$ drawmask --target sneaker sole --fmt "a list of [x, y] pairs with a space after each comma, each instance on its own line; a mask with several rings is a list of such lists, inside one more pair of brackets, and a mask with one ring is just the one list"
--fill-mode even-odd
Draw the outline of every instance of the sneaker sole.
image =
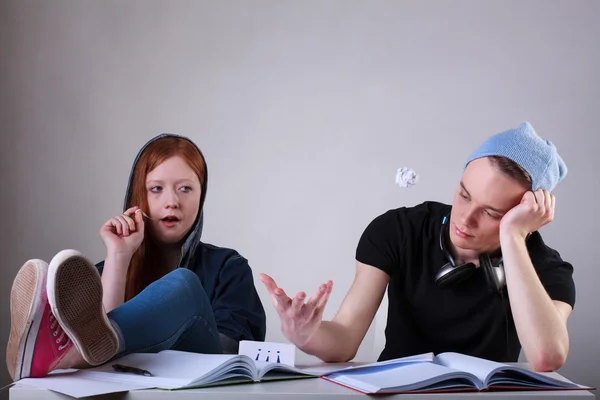
[[102, 364], [110, 360], [118, 352], [118, 337], [104, 310], [102, 302], [102, 285], [100, 276], [97, 269], [89, 260], [76, 250], [63, 250], [56, 255], [49, 264], [47, 284], [48, 299], [52, 312], [83, 358], [87, 363], [93, 366]]
[[11, 319], [11, 326], [6, 353], [7, 366], [12, 379], [16, 381], [24, 377], [28, 377], [30, 373], [35, 346], [26, 346], [30, 342], [35, 343], [39, 330], [44, 311], [44, 299], [46, 287], [46, 276], [48, 268], [47, 263], [41, 260], [34, 259], [26, 262], [21, 268], [14, 279], [11, 291], [10, 303]]

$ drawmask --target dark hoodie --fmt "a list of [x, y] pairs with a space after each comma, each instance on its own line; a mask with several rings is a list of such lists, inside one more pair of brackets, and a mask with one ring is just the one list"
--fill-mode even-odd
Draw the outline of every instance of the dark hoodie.
[[[195, 222], [184, 242], [178, 267], [187, 268], [196, 273], [211, 303], [224, 351], [228, 353], [237, 353], [238, 341], [245, 340], [264, 341], [266, 332], [266, 318], [264, 309], [255, 288], [251, 269], [246, 259], [233, 249], [219, 247], [201, 242], [201, 237], [203, 225], [203, 207], [207, 189], [207, 175], [204, 175], [199, 211]], [[125, 211], [130, 198], [134, 170], [141, 155], [150, 143], [160, 138], [167, 137], [178, 137], [189, 141], [196, 147], [203, 158], [202, 151], [189, 139], [180, 135], [170, 134], [161, 134], [148, 141], [139, 151], [134, 161], [129, 177], [123, 209]], [[96, 265], [102, 275], [104, 260]]]

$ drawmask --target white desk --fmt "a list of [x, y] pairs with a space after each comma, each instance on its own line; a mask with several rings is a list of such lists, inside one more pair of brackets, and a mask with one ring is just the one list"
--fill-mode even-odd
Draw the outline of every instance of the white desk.
[[[211, 400], [277, 400], [282, 399], [297, 400], [304, 399], [341, 400], [351, 399], [356, 400], [368, 400], [372, 397], [324, 380], [319, 378], [268, 382], [254, 384], [242, 384], [209, 388], [176, 391], [144, 390], [93, 397], [94, 400], [118, 399], [123, 400], [190, 400], [194, 399]], [[592, 399], [596, 397], [590, 391], [547, 391], [468, 393], [387, 395], [381, 398], [386, 400], [397, 399], [409, 399], [424, 400], [428, 398], [435, 397], [445, 400], [456, 400], [471, 397], [518, 400], [553, 399]], [[10, 388], [10, 400], [65, 400], [74, 398], [42, 389], [19, 386]]]

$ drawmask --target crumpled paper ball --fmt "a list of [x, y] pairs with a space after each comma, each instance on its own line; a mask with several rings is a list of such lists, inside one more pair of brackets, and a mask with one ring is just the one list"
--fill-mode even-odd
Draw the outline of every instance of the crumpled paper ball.
[[396, 184], [403, 188], [412, 186], [417, 184], [419, 180], [419, 176], [415, 171], [410, 168], [402, 167], [397, 170], [396, 177]]

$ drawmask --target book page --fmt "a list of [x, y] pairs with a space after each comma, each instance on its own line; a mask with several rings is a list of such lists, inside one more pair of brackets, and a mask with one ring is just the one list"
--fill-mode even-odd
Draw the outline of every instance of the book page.
[[494, 373], [488, 380], [488, 386], [492, 386], [500, 388], [512, 387], [516, 386], [523, 387], [553, 389], [561, 388], [578, 389], [589, 389], [584, 386], [571, 382], [556, 373], [550, 372], [535, 372], [525, 368], [510, 365]]
[[449, 352], [440, 354], [435, 358], [435, 362], [455, 369], [469, 372], [477, 376], [483, 383], [484, 387], [511, 388], [566, 389], [586, 389], [586, 387], [581, 385], [575, 384], [563, 379], [559, 379], [551, 373], [541, 373], [535, 372], [527, 368], [516, 365], [506, 364], [458, 353]]
[[307, 373], [319, 376], [325, 375], [345, 369], [351, 367], [356, 367], [365, 364], [365, 362], [351, 362], [329, 363], [321, 361], [319, 362], [315, 362], [297, 365], [296, 367]]
[[[228, 370], [236, 367], [241, 370], [235, 372], [246, 375], [252, 379], [253, 371], [245, 363], [239, 364], [240, 357], [246, 356], [223, 354], [203, 354], [170, 350], [166, 350], [158, 353], [134, 353], [109, 362], [103, 366], [77, 371], [76, 376], [99, 379], [106, 381], [152, 385], [160, 388], [171, 389], [183, 387], [198, 382], [204, 383], [216, 379]], [[145, 376], [113, 371], [112, 364], [121, 364], [146, 370], [150, 372], [152, 376]]]
[[448, 352], [437, 355], [434, 360], [435, 363], [449, 367], [454, 369], [468, 372], [474, 375], [483, 383], [487, 381], [488, 377], [497, 369], [507, 365], [500, 363], [459, 353]]
[[[381, 368], [387, 366], [395, 366], [406, 365], [414, 363], [423, 362], [433, 362], [434, 358], [434, 354], [430, 352], [431, 353], [426, 353], [410, 356], [372, 363], [358, 365], [345, 368], [344, 370], [349, 371], [355, 371], [363, 369], [368, 369]], [[336, 372], [338, 371], [331, 371], [328, 373]]]
[[275, 363], [260, 361], [254, 361], [256, 368], [258, 372], [258, 377], [260, 381], [264, 378], [269, 377], [280, 379], [287, 377], [293, 380], [294, 376], [299, 377], [318, 377], [319, 375], [309, 371], [302, 370], [302, 369], [285, 364], [281, 363]]
[[339, 363], [328, 363], [322, 362], [317, 364], [292, 367], [276, 363], [267, 363], [255, 361], [258, 370], [261, 377], [273, 370], [277, 370], [284, 373], [313, 376], [326, 376], [336, 372], [347, 371], [356, 371], [366, 369], [372, 370], [378, 368], [382, 368], [386, 366], [393, 366], [406, 365], [417, 362], [432, 362], [434, 357], [433, 353], [424, 353], [390, 360], [372, 363], [353, 363], [349, 362]]
[[321, 362], [296, 366], [303, 371], [316, 375], [323, 376], [327, 376], [335, 372], [348, 371], [356, 371], [366, 369], [380, 368], [389, 365], [406, 365], [418, 362], [432, 362], [434, 358], [434, 353], [424, 353], [411, 356], [376, 362], [349, 362], [331, 363]]
[[480, 384], [474, 375], [429, 362], [421, 362], [402, 365], [387, 365], [376, 368], [353, 371], [342, 371], [328, 375], [326, 379], [346, 385], [366, 393], [376, 393], [400, 391], [427, 391], [431, 386], [437, 389], [448, 388], [478, 388]]

